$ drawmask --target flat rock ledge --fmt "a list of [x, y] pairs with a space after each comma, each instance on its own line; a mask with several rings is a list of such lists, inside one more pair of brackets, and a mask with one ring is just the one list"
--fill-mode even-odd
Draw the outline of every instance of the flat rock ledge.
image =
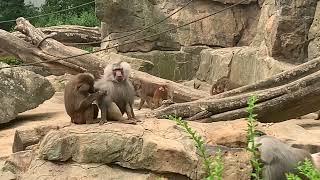
[[[96, 166], [92, 164], [115, 164], [121, 167], [133, 170], [148, 171], [157, 174], [173, 174], [184, 177], [187, 179], [202, 179], [205, 175], [201, 160], [197, 153], [194, 143], [183, 130], [170, 120], [149, 119], [138, 125], [119, 124], [115, 122], [101, 126], [97, 125], [74, 125], [54, 131], [50, 131], [44, 138], [40, 144], [38, 152], [40, 160], [31, 164], [30, 169], [25, 175], [35, 173], [35, 167], [38, 172], [46, 172], [39, 169], [46, 168], [46, 164], [52, 166], [47, 160], [60, 164], [71, 163], [69, 168], [58, 168], [67, 175], [66, 171], [70, 171], [75, 164], [88, 164], [85, 166]], [[237, 138], [233, 138], [234, 142], [229, 141], [229, 145], [234, 145], [235, 147], [225, 148], [223, 155], [223, 160], [225, 168], [224, 173], [224, 179], [249, 179], [251, 171], [250, 156], [244, 149], [235, 146], [246, 144], [238, 142], [246, 139], [240, 136], [241, 140]], [[215, 147], [218, 139], [210, 138], [215, 136], [211, 133], [226, 126], [221, 123], [209, 124], [189, 123], [201, 135], [207, 139], [209, 147]], [[39, 161], [47, 162], [41, 166], [38, 166]], [[214, 150], [210, 152], [214, 154]], [[220, 139], [226, 142], [225, 139]]]

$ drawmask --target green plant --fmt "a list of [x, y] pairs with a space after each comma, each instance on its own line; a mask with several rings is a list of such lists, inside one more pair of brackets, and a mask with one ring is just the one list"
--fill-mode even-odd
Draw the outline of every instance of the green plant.
[[257, 136], [256, 129], [257, 124], [256, 123], [256, 119], [255, 121], [256, 114], [253, 114], [253, 110], [257, 101], [257, 97], [255, 96], [251, 96], [248, 101], [248, 104], [247, 111], [249, 115], [248, 114], [247, 123], [248, 128], [247, 131], [247, 139], [248, 145], [247, 150], [252, 153], [252, 156], [250, 161], [253, 168], [254, 168], [254, 173], [253, 171], [251, 175], [255, 180], [259, 180], [263, 178], [261, 176], [262, 172], [262, 168], [263, 164], [261, 162], [258, 150], [258, 146], [259, 148], [260, 144], [255, 144], [254, 138]]
[[[297, 168], [299, 172], [299, 174], [301, 174], [305, 176], [309, 179], [312, 180], [316, 180], [320, 179], [320, 171], [316, 169], [315, 168], [312, 163], [311, 160], [307, 159], [305, 159], [305, 161], [303, 163], [301, 162], [298, 163], [298, 167]], [[300, 180], [302, 179], [298, 176], [291, 173], [287, 173], [286, 176], [288, 180]]]
[[93, 47], [83, 47], [85, 48], [80, 48], [88, 52], [93, 52], [94, 51]]
[[215, 158], [213, 161], [212, 159], [207, 152], [204, 141], [200, 135], [197, 135], [196, 131], [191, 128], [186, 121], [182, 120], [182, 118], [180, 117], [168, 116], [168, 119], [173, 120], [187, 132], [195, 142], [195, 145], [200, 154], [200, 157], [203, 159], [204, 165], [208, 174], [206, 180], [222, 180], [222, 173], [224, 168], [223, 166], [221, 154], [220, 148], [218, 151], [215, 156]]
[[7, 63], [5, 64], [12, 65], [18, 65], [23, 63], [21, 60], [16, 58], [12, 56], [7, 56], [5, 57], [0, 57], [0, 62]]

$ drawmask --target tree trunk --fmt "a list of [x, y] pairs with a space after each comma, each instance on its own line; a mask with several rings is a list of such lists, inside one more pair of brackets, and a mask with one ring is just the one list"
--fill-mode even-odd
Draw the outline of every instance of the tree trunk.
[[[52, 70], [51, 72], [56, 75], [61, 75], [65, 73], [75, 74], [83, 72], [89, 72], [95, 75], [97, 79], [103, 72], [103, 68], [110, 62], [117, 60], [125, 60], [132, 65], [134, 70], [133, 73], [133, 78], [142, 79], [146, 79], [152, 83], [159, 84], [169, 83], [173, 86], [175, 99], [178, 102], [185, 102], [199, 99], [209, 95], [209, 93], [193, 89], [174, 82], [153, 76], [141, 71], [137, 71], [137, 69], [149, 66], [153, 67], [153, 63], [149, 62], [149, 61], [126, 57], [125, 56], [109, 52], [108, 57], [101, 58], [94, 54], [90, 54], [56, 62], [50, 62], [39, 64], [39, 66], [43, 66]], [[14, 55], [27, 63], [38, 62], [43, 62], [53, 60], [58, 58], [71, 56], [85, 53], [86, 51], [73, 47], [67, 46], [55, 40], [50, 38], [43, 40], [46, 36], [41, 30], [36, 28], [23, 18], [18, 18], [16, 29], [25, 35], [30, 39], [31, 44], [3, 30], [0, 30], [0, 49]]]
[[310, 113], [320, 109], [320, 76], [319, 67], [320, 57], [311, 61], [257, 83], [255, 84], [245, 86], [213, 96], [195, 101], [186, 103], [176, 104], [156, 110], [147, 116], [164, 117], [171, 114], [185, 118], [188, 120], [194, 120], [204, 122], [211, 122], [225, 120], [232, 120], [246, 117], [247, 115], [246, 111], [247, 101], [251, 95], [255, 95], [259, 98], [254, 111], [258, 116], [257, 117], [260, 122], [278, 122], [286, 120]]
[[[83, 45], [71, 44], [74, 43], [85, 43], [101, 41], [101, 34], [99, 28], [95, 27], [88, 27], [73, 25], [63, 25], [59, 26], [55, 26], [42, 28], [36, 28], [41, 31], [46, 35], [50, 35], [48, 34], [56, 33], [55, 34], [52, 38], [66, 45], [83, 47], [92, 46], [100, 46], [100, 43], [93, 44], [87, 45]], [[25, 35], [18, 31], [14, 31], [16, 32], [12, 32], [13, 35], [20, 38], [25, 40], [25, 41], [29, 42], [31, 41], [30, 37]]]

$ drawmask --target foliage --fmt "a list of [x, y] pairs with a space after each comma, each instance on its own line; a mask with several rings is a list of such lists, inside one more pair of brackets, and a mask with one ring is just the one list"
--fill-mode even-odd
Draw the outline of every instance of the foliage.
[[[305, 159], [305, 161], [303, 163], [299, 162], [297, 168], [300, 174], [305, 175], [308, 179], [312, 180], [316, 180], [320, 179], [320, 171], [315, 168], [312, 163], [311, 160], [307, 159]], [[286, 176], [288, 180], [300, 180], [302, 179], [298, 176], [291, 173], [287, 173]]]
[[209, 176], [205, 179], [208, 180], [222, 180], [223, 165], [222, 161], [221, 152], [220, 150], [216, 153], [215, 158], [216, 159], [212, 160], [205, 147], [205, 143], [201, 136], [197, 135], [195, 130], [188, 126], [187, 122], [183, 120], [180, 116], [179, 118], [173, 116], [169, 116], [168, 118], [175, 121], [178, 125], [184, 128], [184, 129], [191, 137], [195, 142], [195, 145], [200, 154], [200, 157], [203, 158], [204, 165]]
[[[10, 20], [15, 19], [19, 17], [27, 17], [46, 14], [70, 8], [86, 3], [93, 1], [91, 0], [67, 0], [69, 1], [62, 0], [46, 0], [45, 4], [40, 7], [42, 8], [37, 8], [31, 5], [25, 5], [23, 0], [12, 0], [8, 1], [0, 1], [0, 8], [2, 11], [0, 14], [0, 21]], [[29, 19], [29, 21], [37, 27], [45, 27], [59, 25], [67, 25], [65, 24], [74, 25], [78, 25], [91, 27], [96, 26], [100, 26], [100, 22], [95, 14], [95, 3], [91, 3], [84, 6], [55, 14], [50, 14], [46, 16]], [[8, 31], [12, 31], [15, 25], [15, 22], [8, 22], [0, 24], [0, 29], [4, 29]]]
[[251, 96], [248, 101], [248, 104], [247, 111], [249, 115], [248, 114], [247, 123], [248, 128], [247, 131], [247, 139], [248, 145], [247, 150], [252, 153], [251, 163], [253, 168], [254, 168], [254, 173], [253, 171], [251, 175], [255, 180], [259, 180], [263, 178], [261, 176], [262, 172], [262, 168], [263, 164], [261, 162], [258, 150], [258, 146], [259, 148], [260, 144], [255, 144], [254, 138], [257, 136], [257, 132], [255, 130], [257, 125], [255, 120], [256, 114], [253, 114], [253, 110], [257, 101], [257, 97], [255, 96]]
[[94, 51], [93, 47], [83, 47], [85, 48], [80, 48], [88, 52], [93, 52]]
[[12, 65], [18, 65], [23, 63], [21, 60], [16, 58], [12, 56], [7, 56], [5, 57], [0, 57], [0, 62], [7, 63], [5, 64]]
[[[0, 10], [1, 8], [0, 17], [0, 21], [4, 21], [19, 18], [17, 17], [22, 17], [33, 16], [37, 14], [38, 13], [37, 8], [31, 5], [26, 5], [24, 4], [24, 0], [11, 0], [7, 1], [0, 1]], [[15, 22], [7, 22], [5, 23], [1, 23], [0, 25], [0, 29], [3, 29], [8, 31], [12, 30], [15, 25]]]
[[89, 27], [100, 26], [100, 22], [96, 16], [95, 15], [95, 10], [93, 9], [89, 9], [88, 11], [84, 11], [79, 14], [74, 14], [66, 13], [68, 14], [55, 15], [55, 14], [47, 16], [48, 17], [39, 18], [37, 22], [34, 23], [36, 27], [45, 27], [63, 25], [78, 25], [85, 26]]

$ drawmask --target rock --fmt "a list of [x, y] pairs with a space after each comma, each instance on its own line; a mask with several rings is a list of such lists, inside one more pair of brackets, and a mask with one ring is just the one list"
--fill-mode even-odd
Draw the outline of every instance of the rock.
[[300, 117], [300, 119], [317, 119], [318, 117], [319, 112], [313, 112], [315, 113], [310, 113]]
[[113, 52], [101, 52], [96, 54], [105, 61], [103, 61], [104, 66], [106, 66], [111, 62], [120, 61], [124, 61], [129, 63], [133, 69], [146, 72], [150, 72], [154, 65], [153, 63], [149, 61], [136, 58], [129, 57], [119, 54], [117, 54]]
[[256, 48], [246, 46], [248, 47], [221, 48], [223, 49], [205, 49], [201, 51], [201, 60], [199, 68], [195, 77], [201, 81], [209, 82], [207, 83], [212, 84], [222, 77], [229, 77], [230, 83], [236, 84], [241, 86], [257, 82], [264, 79], [293, 67], [294, 66], [274, 60], [274, 59], [265, 55], [263, 50]]
[[50, 82], [54, 88], [55, 90], [55, 92], [64, 92], [64, 89], [66, 84], [73, 75], [67, 74], [63, 74], [65, 75], [57, 76], [53, 75], [46, 77]]
[[312, 59], [320, 56], [320, 20], [320, 4], [318, 1], [317, 3], [316, 10], [315, 12], [313, 21], [311, 26], [309, 30], [308, 38], [310, 41], [309, 45], [308, 46], [308, 55], [309, 59]]
[[193, 87], [193, 88], [205, 91], [210, 92], [211, 88], [212, 85], [209, 84], [205, 82], [203, 82], [197, 79], [194, 79], [194, 80], [182, 82], [181, 84], [185, 85], [186, 86]]
[[[234, 7], [214, 16], [181, 28], [155, 36], [152, 35], [163, 32], [167, 30], [200, 18], [227, 7], [231, 4], [240, 1], [234, 0], [217, 0], [216, 2], [202, 1], [192, 2], [185, 8], [176, 14], [160, 24], [140, 33], [124, 38], [115, 41], [116, 44], [121, 44], [132, 41], [134, 39], [141, 39], [141, 37], [150, 37], [135, 43], [132, 43], [119, 47], [120, 52], [140, 51], [144, 52], [158, 49], [161, 50], [176, 50], [179, 46], [206, 45], [212, 47], [231, 47], [236, 45], [241, 42], [242, 45], [249, 45], [254, 37], [256, 26], [258, 22], [257, 20], [260, 9], [257, 1], [251, 0], [242, 4], [244, 5]], [[130, 2], [122, 0], [115, 1], [109, 0], [98, 0], [96, 3], [96, 13], [98, 17], [102, 22], [102, 39], [110, 35], [112, 39], [132, 33], [137, 30], [151, 25], [167, 17], [187, 3], [181, 0], [177, 1], [157, 0], [159, 1], [143, 1], [135, 0]]]
[[140, 52], [136, 52], [124, 53], [123, 55], [140, 59], [143, 59], [154, 63], [154, 67], [150, 73], [151, 74], [162, 78], [171, 80], [175, 81], [184, 80], [188, 80], [192, 79], [195, 75], [198, 69], [200, 61], [200, 50], [209, 48], [205, 46], [196, 46], [194, 47], [186, 47], [179, 51], [157, 51], [159, 50], [144, 53]]
[[307, 57], [307, 50], [308, 40], [307, 38], [310, 25], [311, 25], [316, 7], [317, 0], [299, 0], [293, 1], [283, 0], [277, 1], [269, 0], [265, 0], [261, 10], [261, 12], [257, 29], [257, 34], [254, 39], [252, 45], [258, 47], [262, 46], [266, 46], [269, 55], [277, 59], [278, 60], [293, 63], [300, 63], [304, 62]]
[[311, 153], [315, 153], [320, 152], [320, 131], [312, 131], [312, 129], [318, 128], [319, 130], [320, 125], [320, 121], [308, 119], [304, 120], [298, 119], [300, 120], [290, 120], [278, 123], [273, 124], [273, 125], [266, 129], [266, 133], [279, 139], [294, 147], [307, 150]]
[[[143, 169], [158, 173], [164, 172], [183, 175], [193, 179], [202, 179], [204, 175], [204, 170], [194, 145], [194, 143], [181, 128], [177, 127], [174, 123], [167, 120], [161, 120], [149, 119], [143, 122], [143, 125], [131, 125], [118, 123], [114, 123], [102, 126], [96, 125], [71, 126], [56, 131], [52, 131], [47, 134], [42, 141], [39, 148], [39, 155], [40, 159], [58, 162], [62, 163], [71, 160], [76, 163], [101, 163], [105, 164], [114, 163], [123, 167], [131, 169]], [[249, 152], [241, 151], [229, 152], [222, 155], [226, 170], [223, 174], [223, 179], [249, 179], [251, 171]], [[237, 121], [229, 122], [207, 124], [197, 123], [190, 123], [190, 125], [206, 138], [208, 145], [239, 145], [239, 134], [233, 132], [228, 136], [230, 141], [225, 141], [225, 137], [217, 136], [223, 127], [226, 131], [228, 127], [239, 127]], [[241, 139], [245, 141], [246, 137], [244, 133]], [[243, 133], [246, 129], [246, 126], [244, 126]]]
[[[25, 70], [21, 68], [12, 68], [10, 69], [4, 69], [0, 70], [0, 100], [2, 104], [0, 111], [0, 123], [6, 123], [12, 120], [20, 113], [34, 108], [38, 106], [48, 99], [52, 97], [54, 93], [54, 89], [49, 81], [43, 77], [32, 72]], [[0, 64], [1, 68], [2, 67], [7, 65]]]
[[15, 176], [12, 172], [8, 171], [1, 171], [0, 169], [0, 180], [17, 180], [16, 174]]
[[29, 150], [27, 151], [22, 151], [15, 153], [11, 154], [7, 160], [5, 162], [3, 169], [5, 171], [9, 171], [15, 174], [20, 174], [28, 170], [29, 166], [30, 166], [31, 162], [35, 157], [35, 155], [34, 151]]
[[24, 151], [27, 147], [38, 143], [49, 131], [54, 130], [60, 129], [62, 127], [69, 125], [69, 123], [65, 123], [67, 124], [51, 125], [46, 125], [48, 126], [42, 125], [43, 126], [34, 127], [29, 129], [25, 129], [19, 130], [19, 129], [15, 131], [14, 140], [12, 147], [12, 152], [14, 153], [20, 151]]
[[84, 180], [99, 180], [108, 179], [125, 180], [129, 179], [136, 180], [173, 180], [187, 180], [190, 178], [176, 174], [157, 174], [150, 172], [142, 170], [134, 171], [114, 165], [105, 165], [93, 163], [87, 164], [81, 164], [73, 162], [63, 163], [56, 163], [37, 159], [33, 161], [28, 172], [22, 176], [22, 180], [30, 180], [41, 179], [41, 177], [45, 177], [46, 180], [66, 179], [75, 180], [79, 179]]
[[26, 66], [21, 68], [28, 70], [29, 71], [31, 71], [35, 73], [45, 77], [52, 75], [52, 72], [51, 74], [50, 69], [44, 67], [38, 66]]

